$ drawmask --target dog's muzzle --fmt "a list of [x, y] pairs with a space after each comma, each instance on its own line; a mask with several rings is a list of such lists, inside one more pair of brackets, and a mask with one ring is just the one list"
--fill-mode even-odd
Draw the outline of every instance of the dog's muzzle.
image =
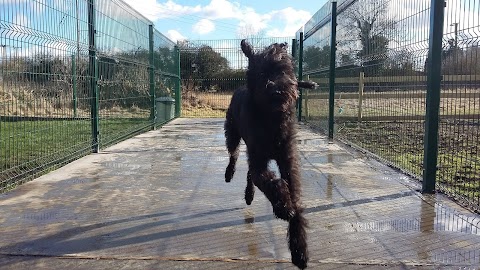
[[268, 89], [270, 89], [274, 87], [275, 85], [275, 83], [273, 81], [269, 80], [267, 80], [265, 87]]

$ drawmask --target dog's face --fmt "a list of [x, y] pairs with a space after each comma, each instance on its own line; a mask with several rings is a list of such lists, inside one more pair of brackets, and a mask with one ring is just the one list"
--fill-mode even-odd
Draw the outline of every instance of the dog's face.
[[249, 64], [247, 72], [247, 84], [248, 90], [252, 92], [253, 97], [257, 106], [262, 106], [276, 112], [285, 112], [292, 109], [298, 97], [297, 88], [297, 81], [294, 73], [294, 69], [292, 60], [286, 49], [286, 44], [280, 44], [276, 43], [269, 46], [263, 51], [259, 53], [255, 53], [251, 45], [242, 39], [241, 46], [242, 50], [249, 60]]

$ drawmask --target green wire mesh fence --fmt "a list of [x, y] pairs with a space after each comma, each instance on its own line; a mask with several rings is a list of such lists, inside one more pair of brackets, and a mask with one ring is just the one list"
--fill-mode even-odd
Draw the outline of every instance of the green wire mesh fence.
[[471, 0], [446, 1], [443, 42], [442, 59], [442, 72], [443, 78], [441, 91], [439, 141], [438, 176], [439, 188], [448, 194], [459, 197], [480, 210], [480, 153], [479, 149], [480, 135], [480, 23], [480, 2]]
[[[40, 174], [137, 133], [150, 129], [169, 120], [179, 114], [179, 107], [175, 110], [174, 100], [179, 94], [178, 51], [174, 43], [150, 26], [153, 24], [120, 0], [27, 1], [13, 0], [0, 2], [0, 192], [4, 192]], [[156, 97], [170, 98], [167, 102]], [[169, 112], [159, 114], [160, 108]]]
[[[304, 34], [304, 39], [303, 48], [297, 47], [303, 50], [303, 61], [302, 65], [303, 73], [303, 79], [309, 79], [315, 81], [319, 84], [319, 88], [312, 90], [303, 90], [302, 101], [302, 115], [304, 119], [308, 119], [310, 124], [315, 124], [316, 128], [326, 132], [328, 131], [328, 97], [329, 87], [328, 83], [330, 55], [330, 20], [331, 14], [330, 9], [330, 5], [325, 5], [320, 10], [315, 13], [311, 19], [307, 22], [303, 28]], [[296, 33], [296, 40], [300, 40], [300, 31]], [[294, 55], [298, 58], [299, 52]], [[318, 99], [315, 97], [323, 97]]]
[[[326, 3], [297, 34], [297, 40], [301, 31], [305, 32], [303, 69], [304, 75], [319, 83], [320, 88], [303, 94], [303, 118], [311, 125], [326, 132], [329, 117], [333, 117], [335, 137], [371, 153], [390, 164], [421, 179], [426, 162], [433, 162], [424, 158], [425, 152], [424, 145], [427, 95], [428, 55], [431, 50], [430, 41], [431, 1], [363, 0], [344, 0], [337, 3], [337, 25], [335, 34], [331, 32], [332, 3]], [[438, 55], [442, 68], [442, 84], [440, 94], [440, 110], [438, 154], [437, 171], [436, 188], [468, 204], [476, 209], [480, 209], [480, 158], [478, 150], [480, 117], [480, 89], [479, 20], [480, 6], [475, 0], [452, 1], [446, 0], [443, 32], [443, 50], [432, 53]], [[330, 51], [332, 33], [335, 38], [335, 70], [334, 115], [328, 115], [329, 98]]]
[[[230, 103], [231, 97], [235, 89], [245, 84], [245, 72], [248, 65], [248, 60], [244, 55], [240, 47], [241, 39], [232, 39], [228, 40], [203, 40], [187, 41], [179, 44], [181, 59], [182, 97], [182, 117], [225, 117], [226, 111]], [[292, 38], [257, 38], [247, 38], [256, 51], [262, 50], [273, 43], [281, 43], [286, 42], [291, 53], [291, 48]]]

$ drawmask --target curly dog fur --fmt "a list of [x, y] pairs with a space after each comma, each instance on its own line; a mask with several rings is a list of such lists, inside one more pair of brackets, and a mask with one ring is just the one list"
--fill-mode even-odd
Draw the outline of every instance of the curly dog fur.
[[[245, 190], [245, 198], [247, 205], [251, 204], [254, 196], [255, 186], [264, 193], [272, 205], [274, 216], [289, 222], [288, 235], [289, 246], [293, 264], [302, 269], [307, 267], [308, 257], [306, 229], [307, 222], [303, 215], [304, 209], [300, 202], [301, 185], [300, 172], [296, 142], [296, 129], [295, 104], [298, 97], [298, 86], [313, 88], [315, 84], [311, 82], [297, 82], [294, 72], [292, 57], [287, 53], [286, 44], [273, 44], [257, 54], [249, 43], [242, 39], [241, 47], [249, 62], [247, 73], [247, 85], [236, 90], [233, 96], [226, 116], [225, 127], [226, 144], [230, 158], [225, 174], [225, 181], [230, 183], [235, 171], [235, 166], [239, 153], [239, 143], [242, 138], [247, 146], [249, 168], [247, 178], [247, 186]], [[268, 169], [269, 160], [275, 160], [279, 168], [281, 178], [277, 178], [274, 172]]]

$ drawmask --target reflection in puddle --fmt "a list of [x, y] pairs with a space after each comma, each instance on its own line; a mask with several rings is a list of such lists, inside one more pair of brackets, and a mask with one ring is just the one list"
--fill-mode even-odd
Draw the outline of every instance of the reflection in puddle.
[[245, 217], [244, 222], [245, 220], [245, 224], [250, 224], [254, 223], [255, 219], [254, 217]]
[[297, 140], [297, 144], [302, 145], [323, 145], [327, 144], [327, 141], [324, 139], [320, 138], [317, 138], [313, 139], [303, 139]]
[[423, 232], [445, 232], [469, 234], [473, 235], [480, 236], [480, 217], [472, 215], [473, 216], [466, 216], [452, 211], [440, 205], [436, 204], [432, 206], [422, 200], [420, 208], [420, 216], [418, 217], [389, 220], [362, 222], [331, 225], [327, 229], [334, 230], [341, 230], [347, 232], [389, 232], [387, 231], [404, 232], [414, 231]]
[[428, 204], [424, 201], [421, 201], [420, 224], [420, 231], [423, 232], [433, 232], [435, 229], [435, 216], [436, 218], [435, 208]]
[[[333, 184], [333, 177], [331, 174], [327, 174], [327, 178], [326, 193], [326, 198], [329, 200], [333, 199], [332, 198], [333, 193], [333, 189], [334, 185]], [[328, 153], [327, 156], [327, 163], [331, 164], [332, 162], [333, 164], [333, 155], [330, 153]]]
[[254, 215], [255, 214], [250, 211], [252, 210], [246, 210], [244, 213], [244, 221], [246, 225], [247, 231], [251, 232], [252, 235], [250, 237], [246, 237], [250, 240], [247, 245], [248, 247], [248, 254], [253, 257], [257, 258], [259, 254], [257, 240], [255, 229], [253, 224], [255, 220]]

